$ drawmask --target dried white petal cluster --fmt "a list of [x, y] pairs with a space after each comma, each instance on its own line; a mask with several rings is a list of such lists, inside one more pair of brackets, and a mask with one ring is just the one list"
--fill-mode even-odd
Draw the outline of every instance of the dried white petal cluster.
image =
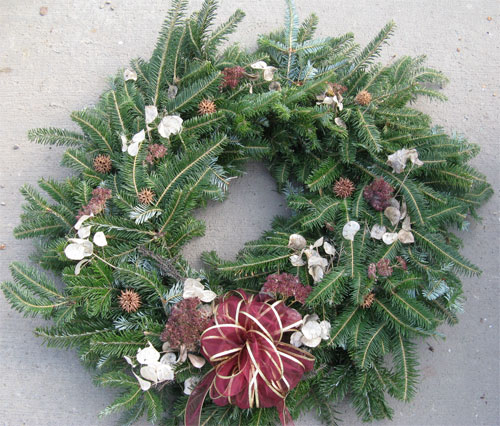
[[262, 61], [259, 61], [252, 64], [251, 63], [251, 68], [256, 69], [263, 70], [263, 79], [267, 81], [272, 81], [274, 77], [274, 73], [278, 69], [272, 66], [268, 66], [266, 62]]
[[77, 260], [81, 261], [75, 266], [75, 275], [79, 274], [83, 265], [89, 261], [87, 258], [93, 255], [94, 249], [94, 244], [98, 246], [103, 247], [107, 245], [107, 240], [105, 234], [101, 231], [95, 233], [92, 242], [89, 239], [91, 232], [92, 225], [86, 226], [82, 226], [85, 221], [94, 215], [83, 215], [74, 226], [77, 232], [79, 238], [69, 238], [68, 240], [69, 244], [65, 248], [64, 252], [67, 258], [71, 260]]
[[313, 348], [318, 346], [321, 342], [321, 340], [326, 340], [330, 338], [331, 323], [325, 320], [320, 322], [317, 313], [312, 315], [307, 315], [304, 317], [302, 326], [300, 330], [293, 333], [290, 339], [291, 344], [297, 347], [304, 345]]
[[206, 289], [200, 281], [200, 279], [187, 278], [184, 282], [183, 299], [191, 298], [196, 297], [200, 299], [203, 303], [209, 303], [214, 300], [217, 296], [215, 292]]

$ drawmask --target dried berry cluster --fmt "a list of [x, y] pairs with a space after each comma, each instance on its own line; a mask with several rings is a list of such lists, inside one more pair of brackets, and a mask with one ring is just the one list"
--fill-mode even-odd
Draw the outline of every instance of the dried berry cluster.
[[161, 340], [169, 343], [172, 349], [179, 349], [181, 345], [185, 345], [188, 350], [194, 350], [200, 342], [201, 333], [209, 326], [210, 319], [203, 311], [197, 308], [201, 302], [197, 297], [184, 299], [172, 307], [172, 311], [164, 330], [161, 335]]
[[376, 211], [383, 211], [386, 207], [390, 206], [390, 200], [392, 197], [394, 190], [394, 188], [382, 178], [378, 178], [365, 188], [363, 193], [364, 197]]
[[77, 219], [84, 215], [89, 215], [91, 214], [96, 215], [100, 213], [105, 209], [106, 205], [106, 201], [111, 198], [112, 194], [111, 195], [111, 190], [104, 188], [95, 188], [92, 192], [92, 197], [88, 204], [81, 209], [80, 210], [77, 216]]
[[263, 292], [267, 292], [284, 295], [287, 298], [292, 297], [297, 301], [304, 304], [312, 289], [309, 285], [305, 286], [301, 284], [299, 279], [296, 276], [286, 273], [276, 274], [269, 275], [262, 289]]
[[220, 89], [228, 87], [234, 89], [239, 83], [245, 72], [244, 68], [240, 66], [233, 67], [227, 67], [222, 70], [223, 76], [223, 81], [221, 82]]
[[149, 164], [153, 165], [156, 159], [157, 160], [163, 158], [166, 154], [167, 150], [165, 146], [160, 144], [151, 144], [148, 148], [148, 155], [146, 156], [146, 160]]

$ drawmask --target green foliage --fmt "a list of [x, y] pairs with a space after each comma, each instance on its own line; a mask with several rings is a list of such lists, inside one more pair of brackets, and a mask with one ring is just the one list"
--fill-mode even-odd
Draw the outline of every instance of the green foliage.
[[[49, 346], [76, 349], [83, 363], [98, 370], [97, 383], [124, 391], [101, 415], [124, 411], [123, 424], [131, 424], [145, 415], [149, 421], [174, 425], [181, 424], [186, 402], [182, 381], [194, 373], [186, 363], [177, 367], [175, 382], [142, 391], [123, 357], [132, 357], [149, 342], [160, 348], [160, 336], [173, 305], [182, 299], [184, 278], [199, 278], [218, 294], [237, 287], [259, 292], [268, 274], [288, 271], [313, 288], [305, 304], [293, 304], [302, 315], [315, 313], [331, 324], [330, 336], [313, 350], [317, 366], [286, 397], [292, 416], [313, 409], [326, 424], [335, 424], [337, 414], [331, 406], [349, 395], [356, 411], [365, 422], [393, 415], [384, 394], [407, 402], [415, 395], [418, 379], [415, 339], [439, 335], [436, 328], [444, 321], [454, 325], [463, 304], [463, 290], [458, 274], [477, 275], [481, 271], [458, 252], [462, 242], [449, 228], [467, 229], [469, 215], [477, 219], [477, 210], [493, 193], [484, 176], [466, 163], [478, 153], [479, 147], [431, 125], [431, 118], [410, 106], [418, 97], [445, 98], [431, 87], [447, 82], [443, 74], [426, 66], [424, 57], [403, 57], [383, 66], [375, 61], [395, 26], [390, 21], [363, 50], [353, 43], [353, 34], [314, 39], [318, 18], [313, 14], [300, 25], [293, 0], [287, 0], [284, 29], [259, 37], [257, 52], [249, 53], [232, 44], [219, 54], [218, 49], [245, 14], [238, 10], [215, 29], [217, 1], [205, 0], [199, 10], [187, 16], [187, 0], [174, 0], [150, 60], [131, 61], [138, 79], [125, 81], [122, 71], [114, 78], [96, 106], [70, 115], [83, 133], [51, 128], [31, 130], [29, 138], [37, 143], [68, 146], [61, 163], [76, 174], [62, 182], [41, 178], [39, 186], [46, 196], [28, 184], [20, 189], [26, 201], [15, 237], [40, 239], [33, 260], [63, 281], [62, 291], [40, 270], [16, 262], [11, 265], [12, 280], [0, 285], [12, 307], [25, 315], [53, 319], [54, 325], [35, 330]], [[181, 255], [184, 244], [205, 232], [205, 225], [193, 215], [210, 200], [223, 201], [231, 179], [241, 175], [248, 159], [266, 160], [293, 214], [273, 221], [272, 229], [256, 241], [248, 242], [233, 262], [220, 259], [214, 251], [203, 255], [208, 271], [193, 271]], [[369, 233], [375, 223], [397, 233], [398, 229], [364, 197], [364, 190], [378, 177], [393, 186], [395, 201], [407, 207], [414, 243], [396, 241], [388, 246]], [[78, 237], [74, 225], [84, 210], [95, 205], [95, 189], [111, 191], [111, 196], [84, 225], [105, 233], [108, 245], [94, 246], [79, 272], [63, 252], [71, 239]], [[336, 249], [321, 280], [314, 283], [307, 265], [292, 266], [289, 257], [298, 253], [287, 246], [292, 233], [302, 234], [311, 245], [321, 237]], [[244, 410], [231, 406], [220, 407], [207, 400], [202, 413], [202, 425], [272, 425], [277, 421], [276, 410], [263, 408]], [[409, 164], [398, 174], [387, 164], [387, 157], [402, 149], [416, 149], [423, 166]], [[157, 130], [166, 113], [182, 117], [182, 131], [164, 139]], [[262, 60], [277, 69], [274, 78], [281, 90], [270, 90], [270, 84], [250, 64]], [[137, 312], [127, 312], [120, 307], [120, 295], [123, 290], [134, 290], [142, 302]], [[226, 85], [225, 68], [240, 66], [244, 72], [235, 88]], [[369, 277], [367, 267], [382, 260], [390, 262], [392, 273]], [[135, 157], [121, 150], [124, 138], [129, 146], [134, 135], [146, 130]], [[345, 86], [341, 106], [320, 102], [326, 96], [332, 97], [332, 84]], [[345, 199], [333, 187], [340, 177], [349, 179], [356, 189]], [[109, 155], [113, 170], [106, 174], [93, 169], [96, 155]], [[352, 241], [343, 237], [343, 226], [353, 220], [361, 226]], [[217, 111], [202, 116], [198, 111], [200, 100], [213, 100]], [[160, 116], [146, 125], [145, 106], [156, 106]], [[363, 90], [370, 92], [372, 102], [361, 106], [355, 97]], [[150, 204], [139, 195], [146, 189], [154, 193]], [[150, 158], [153, 150], [166, 151], [162, 157]]]

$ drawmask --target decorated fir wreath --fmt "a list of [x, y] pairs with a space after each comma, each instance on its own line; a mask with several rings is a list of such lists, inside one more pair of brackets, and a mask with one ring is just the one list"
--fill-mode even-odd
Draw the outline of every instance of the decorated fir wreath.
[[[249, 54], [233, 44], [220, 53], [217, 49], [245, 15], [239, 9], [221, 26], [211, 30], [217, 7], [216, 0], [206, 0], [199, 11], [186, 18], [187, 0], [174, 0], [150, 61], [137, 60], [116, 76], [96, 107], [71, 114], [84, 133], [51, 128], [30, 131], [31, 141], [67, 146], [62, 162], [76, 174], [62, 182], [42, 178], [38, 184], [54, 201], [50, 202], [31, 186], [21, 188], [27, 204], [15, 237], [40, 239], [35, 261], [43, 268], [54, 272], [66, 284], [61, 291], [39, 269], [16, 262], [11, 265], [13, 281], [2, 283], [3, 293], [17, 311], [54, 319], [54, 326], [35, 330], [51, 346], [77, 348], [83, 364], [96, 368], [98, 384], [121, 388], [124, 392], [103, 414], [123, 410], [126, 425], [146, 414], [149, 420], [171, 424], [265, 425], [280, 422], [289, 425], [301, 411], [314, 409], [326, 424], [335, 423], [334, 405], [348, 394], [363, 421], [391, 417], [385, 393], [407, 402], [414, 395], [418, 377], [414, 341], [439, 334], [436, 327], [442, 322], [455, 323], [462, 304], [462, 287], [458, 274], [479, 274], [480, 270], [457, 252], [462, 241], [447, 229], [452, 226], [463, 229], [492, 191], [482, 175], [466, 164], [479, 150], [477, 146], [432, 126], [430, 117], [408, 106], [420, 95], [443, 100], [432, 84], [446, 81], [442, 73], [424, 66], [424, 58], [402, 57], [385, 66], [373, 62], [395, 26], [391, 22], [362, 50], [353, 42], [353, 35], [312, 39], [318, 18], [313, 14], [300, 25], [292, 0], [288, 1], [284, 28], [258, 39], [258, 51]], [[248, 159], [263, 159], [268, 165], [293, 214], [276, 220], [260, 240], [247, 243], [234, 262], [222, 261], [214, 252], [203, 255], [207, 270], [194, 271], [181, 255], [187, 241], [204, 233], [204, 224], [192, 214], [208, 200], [224, 200], [229, 179], [241, 175]]]

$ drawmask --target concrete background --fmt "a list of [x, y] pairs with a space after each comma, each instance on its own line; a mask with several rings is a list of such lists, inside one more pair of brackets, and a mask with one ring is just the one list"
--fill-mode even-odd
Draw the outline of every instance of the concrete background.
[[[149, 57], [170, 2], [164, 0], [106, 1], [100, 0], [1, 0], [0, 6], [0, 243], [6, 246], [0, 253], [0, 280], [10, 279], [8, 264], [14, 260], [26, 260], [32, 246], [30, 241], [14, 241], [11, 230], [19, 223], [21, 197], [17, 190], [24, 182], [33, 183], [42, 176], [63, 177], [68, 172], [58, 166], [62, 150], [29, 144], [26, 135], [29, 128], [48, 126], [74, 128], [68, 113], [92, 104], [105, 87], [108, 76], [137, 56]], [[450, 100], [444, 104], [417, 103], [420, 109], [432, 114], [436, 124], [455, 130], [481, 145], [483, 151], [474, 162], [498, 188], [500, 81], [500, 3], [496, 0], [355, 0], [297, 0], [299, 13], [302, 19], [314, 10], [320, 17], [319, 35], [333, 35], [354, 31], [360, 43], [365, 43], [391, 18], [400, 26], [381, 59], [385, 61], [393, 54], [428, 54], [428, 64], [445, 72], [452, 82], [443, 90]], [[448, 339], [420, 344], [421, 376], [420, 392], [410, 404], [394, 403], [394, 422], [384, 421], [380, 425], [499, 425], [499, 299], [498, 295], [500, 206], [498, 194], [480, 211], [484, 219], [481, 224], [472, 224], [465, 238], [464, 254], [484, 269], [482, 277], [463, 279], [468, 300], [460, 323], [453, 328], [441, 327]], [[0, 425], [112, 425], [117, 417], [98, 420], [96, 414], [112, 401], [112, 391], [93, 387], [90, 373], [81, 367], [74, 353], [41, 346], [41, 340], [34, 337], [31, 330], [44, 321], [26, 319], [9, 308], [4, 298], [0, 295]], [[228, 259], [248, 240], [255, 238], [268, 227], [273, 216], [284, 211], [284, 201], [275, 191], [272, 179], [261, 165], [251, 165], [247, 176], [233, 183], [228, 201], [199, 214], [207, 220], [207, 236], [192, 244], [192, 260], [202, 250], [215, 248]], [[238, 40], [245, 46], [254, 47], [256, 35], [282, 24], [283, 4], [278, 0], [225, 1], [220, 10], [220, 20], [227, 18], [236, 6], [244, 10], [247, 17], [232, 40]], [[348, 403], [338, 407], [345, 425], [361, 425]], [[318, 425], [313, 415], [307, 415], [297, 425]], [[41, 6], [49, 7], [44, 17], [39, 12]], [[201, 0], [192, 1], [191, 9], [200, 6]]]

